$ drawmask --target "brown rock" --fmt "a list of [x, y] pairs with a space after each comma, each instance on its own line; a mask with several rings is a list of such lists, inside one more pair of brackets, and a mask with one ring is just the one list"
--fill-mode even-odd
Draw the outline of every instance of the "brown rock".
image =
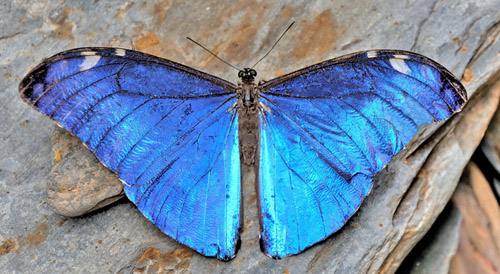
[[164, 253], [160, 252], [158, 249], [152, 248], [147, 248], [141, 256], [133, 265], [134, 269], [132, 273], [192, 273], [189, 269], [190, 263], [194, 253], [192, 250], [185, 248], [180, 248]]
[[[267, 58], [258, 65], [259, 80], [266, 80], [346, 53], [375, 48], [399, 48], [421, 53], [438, 61], [460, 78], [467, 67], [466, 88], [471, 98], [479, 96], [478, 88], [497, 71], [500, 65], [500, 11], [496, 0], [475, 1], [465, 0], [456, 5], [443, 1], [325, 1], [319, 3], [280, 1], [141, 1], [132, 5], [126, 1], [32, 1], [5, 1], [0, 11], [3, 19], [0, 62], [1, 75], [0, 112], [2, 117], [0, 127], [0, 245], [7, 239], [15, 239], [15, 250], [0, 257], [0, 269], [6, 273], [22, 273], [30, 269], [44, 273], [79, 272], [89, 273], [116, 272], [123, 268], [125, 273], [133, 272], [133, 265], [149, 246], [164, 254], [183, 247], [163, 234], [127, 202], [84, 218], [71, 218], [64, 222], [47, 205], [43, 182], [64, 182], [66, 189], [76, 188], [68, 183], [89, 181], [89, 175], [81, 175], [79, 169], [88, 170], [88, 160], [73, 163], [74, 168], [63, 169], [63, 162], [76, 150], [60, 149], [56, 158], [62, 160], [51, 173], [53, 122], [31, 109], [19, 99], [17, 87], [22, 77], [42, 60], [60, 51], [76, 47], [109, 45], [130, 48], [142, 37], [145, 51], [235, 82], [237, 78], [235, 71], [186, 40], [189, 35], [235, 66], [250, 66], [263, 56], [291, 21], [297, 21], [294, 27]], [[408, 158], [392, 163], [387, 167], [389, 175], [380, 178], [358, 212], [344, 228], [329, 239], [297, 256], [274, 260], [263, 255], [258, 245], [259, 226], [253, 175], [244, 180], [245, 229], [242, 235], [242, 246], [236, 258], [227, 263], [193, 254], [188, 269], [194, 273], [359, 273], [392, 272], [433, 221], [454, 188], [462, 169], [482, 135], [481, 131], [496, 103], [496, 97], [485, 97], [483, 93], [480, 111], [471, 112], [469, 121], [452, 132], [451, 124], [442, 129]], [[37, 247], [30, 247], [26, 239], [41, 223], [47, 223], [48, 235]], [[72, 192], [57, 196], [84, 205], [85, 199], [72, 199], [76, 196]], [[186, 261], [167, 268], [186, 270]], [[108, 180], [94, 176], [97, 186]], [[90, 159], [96, 158], [84, 148], [80, 146]], [[12, 242], [3, 245], [6, 250], [12, 250]], [[73, 211], [72, 207], [62, 204], [67, 211]], [[86, 191], [91, 188], [86, 186], [77, 188]], [[319, 31], [320, 36], [306, 31]], [[435, 146], [447, 138], [446, 144]]]
[[0, 246], [0, 256], [6, 255], [7, 254], [15, 250], [16, 246], [16, 242], [14, 240], [10, 239], [7, 239], [3, 241]]
[[500, 273], [500, 208], [494, 196], [491, 188], [481, 172], [474, 163], [470, 163], [467, 168], [465, 173], [453, 196], [452, 201], [462, 212], [463, 218], [458, 249], [456, 254], [451, 262], [450, 273]]
[[48, 196], [47, 200], [56, 213], [66, 216], [78, 216], [103, 207], [118, 200], [124, 196], [123, 187], [116, 176], [101, 164], [98, 161], [86, 147], [84, 147], [78, 139], [62, 128], [58, 128], [55, 132], [53, 138], [53, 166], [49, 180], [47, 190]]

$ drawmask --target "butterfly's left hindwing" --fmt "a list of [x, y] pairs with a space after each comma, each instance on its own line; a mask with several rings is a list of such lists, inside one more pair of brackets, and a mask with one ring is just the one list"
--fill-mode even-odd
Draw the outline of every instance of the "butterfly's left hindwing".
[[80, 138], [89, 149], [124, 182], [126, 195], [135, 203], [141, 212], [166, 234], [206, 256], [213, 256], [226, 260], [235, 256], [239, 236], [240, 218], [240, 174], [237, 121], [237, 114], [233, 107], [236, 101], [235, 94], [236, 86], [220, 79], [166, 60], [138, 52], [121, 49], [105, 48], [83, 48], [64, 52], [48, 59], [28, 74], [21, 84], [20, 89], [22, 99]]
[[421, 126], [448, 118], [462, 108], [466, 100], [465, 88], [448, 71], [430, 59], [408, 52], [386, 50], [363, 52], [327, 61], [267, 82], [260, 87], [261, 119], [259, 194], [262, 229], [261, 241], [264, 251], [270, 256], [279, 258], [298, 253], [327, 237], [342, 227], [356, 211], [372, 187], [372, 178], [400, 151], [411, 141]]

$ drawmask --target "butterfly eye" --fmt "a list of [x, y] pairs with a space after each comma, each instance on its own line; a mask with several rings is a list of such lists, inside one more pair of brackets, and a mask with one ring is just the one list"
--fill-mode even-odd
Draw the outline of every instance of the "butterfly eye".
[[240, 78], [242, 78], [244, 73], [242, 72], [244, 71], [239, 71], [238, 76]]
[[250, 70], [250, 75], [255, 76], [257, 75], [257, 72], [253, 69]]

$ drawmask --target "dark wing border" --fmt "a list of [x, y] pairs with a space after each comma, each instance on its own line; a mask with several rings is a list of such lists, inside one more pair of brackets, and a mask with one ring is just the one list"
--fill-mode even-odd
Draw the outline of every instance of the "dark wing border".
[[[38, 65], [27, 73], [20, 83], [19, 90], [21, 98], [30, 105], [33, 105], [27, 101], [27, 97], [24, 95], [27, 88], [29, 88], [35, 77], [45, 72], [43, 68], [52, 63], [65, 59], [75, 57], [82, 57], [78, 53], [90, 51], [99, 52], [99, 56], [110, 57], [134, 61], [147, 62], [151, 62], [173, 68], [193, 75], [222, 87], [230, 92], [236, 93], [238, 87], [234, 84], [230, 82], [220, 78], [167, 59], [134, 50], [115, 47], [81, 47], [63, 51], [45, 59]], [[117, 50], [124, 50], [127, 54], [123, 56], [113, 54]], [[185, 97], [188, 98], [206, 97], [204, 96], [194, 96], [192, 97]], [[225, 94], [215, 94], [211, 96], [219, 96]]]
[[[300, 75], [337, 64], [361, 62], [372, 59], [386, 59], [397, 58], [397, 55], [404, 55], [412, 57], [412, 61], [417, 62], [434, 67], [435, 69], [443, 71], [448, 81], [458, 92], [465, 102], [467, 99], [467, 95], [466, 90], [458, 78], [453, 75], [450, 71], [435, 61], [427, 57], [417, 53], [403, 50], [381, 49], [375, 49], [371, 50], [361, 51], [341, 56], [318, 63], [298, 70], [270, 80], [257, 87], [264, 93], [271, 88], [293, 78], [297, 77]], [[368, 57], [367, 54], [371, 52], [377, 53], [377, 57]], [[268, 93], [275, 95], [283, 95], [276, 93]], [[383, 54], [383, 56], [378, 56], [379, 54]]]

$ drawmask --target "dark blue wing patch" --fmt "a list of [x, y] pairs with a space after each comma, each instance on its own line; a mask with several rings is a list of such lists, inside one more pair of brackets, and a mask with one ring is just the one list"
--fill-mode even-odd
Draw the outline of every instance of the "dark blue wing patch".
[[234, 107], [236, 86], [220, 79], [166, 60], [138, 52], [121, 49], [101, 48], [84, 48], [64, 52], [48, 59], [30, 73], [22, 82], [20, 88], [22, 98], [27, 102], [81, 139], [90, 150], [124, 182], [126, 195], [134, 202], [142, 213], [167, 235], [207, 256], [215, 256], [226, 261], [235, 256], [239, 238], [240, 216], [240, 175], [237, 121], [237, 115]]
[[342, 227], [355, 212], [372, 187], [372, 178], [400, 151], [411, 142], [419, 127], [448, 118], [462, 108], [466, 100], [465, 88], [448, 71], [430, 59], [412, 53], [388, 50], [363, 52], [327, 61], [270, 81], [261, 86], [261, 103], [260, 193], [260, 203], [262, 227], [261, 241], [265, 252], [271, 256], [279, 258], [298, 253], [327, 237]]

